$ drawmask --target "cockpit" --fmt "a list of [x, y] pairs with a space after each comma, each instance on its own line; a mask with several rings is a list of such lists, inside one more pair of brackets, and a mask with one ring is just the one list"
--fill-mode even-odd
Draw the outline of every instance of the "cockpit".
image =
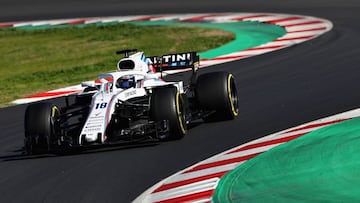
[[116, 84], [116, 86], [117, 88], [126, 89], [133, 87], [135, 88], [136, 87], [136, 83], [137, 83], [134, 75], [124, 75], [126, 76], [121, 76], [121, 77], [117, 79]]

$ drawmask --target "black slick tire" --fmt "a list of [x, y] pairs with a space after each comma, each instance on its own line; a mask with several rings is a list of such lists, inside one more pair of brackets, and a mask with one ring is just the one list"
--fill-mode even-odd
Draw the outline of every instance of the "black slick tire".
[[171, 140], [180, 139], [184, 137], [187, 132], [187, 128], [185, 120], [185, 111], [184, 102], [181, 94], [177, 91], [176, 87], [163, 87], [159, 88], [152, 89], [152, 91], [150, 102], [150, 118], [155, 121], [159, 121], [168, 120], [169, 124], [170, 132], [168, 138]]
[[24, 126], [25, 134], [25, 149], [28, 154], [38, 154], [51, 152], [52, 147], [52, 143], [55, 139], [56, 133], [55, 133], [58, 129], [55, 123], [56, 118], [60, 113], [57, 107], [50, 103], [35, 103], [37, 104], [32, 104], [27, 107], [25, 114]]
[[209, 112], [213, 111], [214, 113], [203, 118], [206, 121], [213, 121], [232, 120], [238, 116], [238, 99], [236, 83], [233, 75], [229, 73], [225, 72], [213, 72], [211, 73], [207, 73], [199, 76], [196, 83], [196, 88], [195, 92], [197, 101], [200, 109]]

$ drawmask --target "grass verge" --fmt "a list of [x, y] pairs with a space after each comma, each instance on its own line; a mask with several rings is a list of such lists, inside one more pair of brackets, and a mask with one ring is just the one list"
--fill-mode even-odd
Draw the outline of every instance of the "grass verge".
[[128, 48], [137, 48], [144, 51], [148, 55], [158, 55], [175, 52], [194, 51], [202, 52], [222, 45], [234, 39], [234, 34], [215, 29], [211, 29], [190, 27], [138, 26], [126, 24], [118, 24], [116, 25], [91, 25], [84, 27], [73, 27], [31, 30], [9, 29], [0, 29], [0, 107], [6, 106], [13, 100], [29, 95], [53, 89], [77, 84], [83, 81], [94, 79], [99, 73], [108, 71], [115, 70], [119, 56], [115, 55], [115, 51]]

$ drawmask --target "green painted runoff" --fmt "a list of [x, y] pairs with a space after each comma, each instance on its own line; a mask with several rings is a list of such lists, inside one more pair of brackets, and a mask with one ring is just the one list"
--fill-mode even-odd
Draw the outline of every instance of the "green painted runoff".
[[232, 41], [222, 46], [200, 53], [200, 58], [205, 59], [210, 59], [215, 58], [219, 56], [236, 52], [250, 48], [256, 47], [281, 37], [286, 34], [286, 30], [282, 27], [277, 25], [252, 21], [240, 21], [236, 22], [216, 23], [202, 22], [194, 23], [190, 23], [174, 21], [139, 21], [130, 23], [138, 25], [155, 26], [186, 26], [207, 28], [220, 29], [226, 31], [231, 32], [235, 34], [235, 40]]
[[299, 138], [283, 144], [268, 151], [246, 162], [224, 176], [220, 181], [213, 197], [213, 203], [242, 202], [275, 202], [279, 203], [306, 202], [360, 202], [360, 192], [359, 188], [360, 176], [360, 157], [358, 153], [360, 144], [360, 117], [316, 130]]

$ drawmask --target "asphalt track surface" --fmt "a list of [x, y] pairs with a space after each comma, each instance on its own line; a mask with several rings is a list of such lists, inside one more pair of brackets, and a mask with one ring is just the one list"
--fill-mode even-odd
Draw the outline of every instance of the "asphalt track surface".
[[175, 13], [232, 12], [270, 12], [309, 15], [328, 19], [334, 23], [334, 30], [314, 40], [286, 49], [239, 61], [216, 66], [202, 71], [229, 70], [235, 75], [238, 87], [240, 110], [240, 116], [235, 121], [204, 124], [191, 129], [189, 135], [181, 141], [168, 142], [153, 146], [114, 149], [89, 153], [56, 157], [52, 156], [28, 157], [21, 155], [23, 143], [23, 120], [25, 105], [0, 109], [0, 202], [130, 202], [146, 189], [162, 179], [190, 165], [230, 148], [272, 133], [323, 117], [360, 107], [360, 48], [360, 23], [360, 2], [356, 0], [319, 0], [315, 1], [305, 0], [293, 2], [277, 0], [268, 1], [254, 0], [250, 1], [240, 0], [209, 1], [203, 0], [192, 1], [184, 0], [178, 3], [174, 1], [96, 0], [79, 1], [65, 0], [54, 2], [42, 0], [31, 1], [17, 0], [6, 0], [1, 2], [0, 11], [0, 21], [9, 21], [98, 16], [112, 16], [142, 14]]

